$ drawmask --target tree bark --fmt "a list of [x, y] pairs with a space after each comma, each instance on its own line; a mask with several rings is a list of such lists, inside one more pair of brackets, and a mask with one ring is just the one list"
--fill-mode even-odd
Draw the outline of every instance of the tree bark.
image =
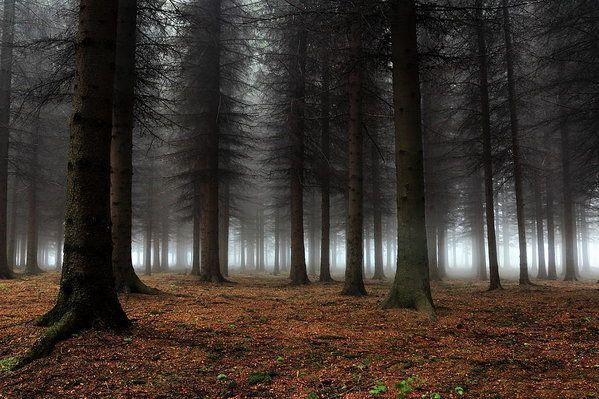
[[196, 276], [200, 275], [201, 247], [200, 243], [201, 239], [201, 197], [197, 183], [194, 186], [193, 208], [192, 212], [193, 226], [192, 259], [192, 268], [190, 274]]
[[547, 219], [547, 231], [548, 253], [547, 265], [548, 269], [547, 278], [550, 280], [557, 280], [556, 255], [555, 226], [554, 217], [554, 199], [552, 178], [548, 172], [545, 178], [545, 184], [547, 195], [547, 203], [546, 207]]
[[380, 201], [382, 195], [381, 191], [380, 164], [379, 155], [375, 143], [371, 143], [371, 159], [372, 163], [371, 172], [371, 179], [373, 198], [373, 225], [374, 247], [374, 274], [372, 278], [375, 280], [384, 280], [385, 278], [383, 260], [383, 245], [382, 222], [382, 213]]
[[153, 171], [153, 167], [151, 167], [150, 176], [147, 180], [146, 191], [147, 202], [146, 204], [145, 227], [145, 239], [144, 250], [145, 254], [144, 258], [145, 266], [145, 274], [149, 276], [152, 274], [152, 240], [154, 233], [154, 210], [153, 212], [154, 204], [154, 190]]
[[537, 279], [547, 279], [547, 274], [545, 258], [544, 241], [544, 231], [543, 208], [543, 204], [542, 193], [540, 187], [540, 176], [536, 175], [534, 184], [535, 184], [534, 192], [535, 202], [536, 235], [537, 241], [538, 263], [538, 268]]
[[25, 270], [25, 275], [36, 275], [44, 272], [40, 269], [38, 260], [39, 240], [38, 211], [38, 183], [39, 163], [38, 159], [40, 134], [40, 119], [39, 112], [36, 117], [35, 125], [32, 132], [31, 147], [31, 157], [29, 167], [29, 185], [27, 191], [28, 212], [27, 235], [27, 256]]
[[[494, 191], [493, 174], [493, 158], [491, 142], [491, 130], [489, 96], [488, 79], [488, 60], [485, 29], [485, 22], [483, 12], [483, 0], [477, 0], [477, 34], [479, 66], [479, 84], [481, 108], [481, 124], [483, 140], [483, 160], [486, 222], [487, 232], [487, 242], [489, 258], [489, 273], [490, 279], [489, 290], [501, 289], [501, 284], [499, 274], [499, 268], [497, 250], [497, 242], [495, 224]], [[486, 256], [483, 250], [482, 257]]]
[[364, 228], [363, 217], [363, 199], [364, 195], [363, 180], [363, 131], [362, 122], [363, 118], [362, 111], [363, 82], [362, 59], [362, 35], [360, 17], [357, 12], [353, 17], [350, 35], [350, 55], [352, 64], [349, 76], [349, 117], [348, 150], [348, 180], [349, 184], [347, 222], [347, 257], [344, 287], [342, 291], [342, 295], [362, 296], [367, 294], [363, 279], [363, 265], [364, 249], [363, 232]]
[[392, 8], [391, 23], [395, 133], [396, 142], [395, 146], [397, 190], [398, 243], [397, 272], [389, 294], [383, 306], [387, 308], [413, 308], [431, 315], [435, 313], [430, 288], [427, 254], [425, 210], [424, 175], [420, 102], [419, 72], [416, 17], [416, 6], [414, 0], [392, 0]]
[[221, 202], [220, 223], [220, 229], [219, 233], [220, 241], [219, 247], [220, 253], [221, 272], [225, 278], [229, 276], [229, 239], [230, 217], [230, 187], [229, 183], [224, 183], [222, 186], [222, 191], [223, 193]]
[[130, 324], [120, 304], [116, 293], [112, 268], [112, 249], [110, 213], [110, 155], [113, 100], [113, 85], [105, 82], [114, 82], [114, 65], [116, 41], [118, 0], [81, 0], [80, 7], [75, 62], [75, 88], [68, 160], [65, 223], [65, 257], [59, 292], [56, 304], [49, 312], [38, 320], [36, 324], [50, 327], [19, 362], [18, 367], [50, 353], [56, 342], [83, 328], [99, 326], [115, 329], [124, 328]]
[[510, 116], [511, 142], [512, 157], [514, 166], [514, 183], [515, 187], [519, 248], [520, 264], [519, 268], [520, 272], [519, 281], [519, 285], [531, 285], [528, 273], [527, 248], [526, 235], [526, 221], [524, 211], [523, 174], [521, 154], [519, 124], [517, 110], [516, 97], [516, 86], [514, 68], [514, 53], [512, 43], [512, 38], [509, 7], [508, 0], [502, 0], [503, 10], [503, 22], [507, 70], [508, 90], [508, 100]]
[[117, 29], [117, 45], [116, 45], [113, 119], [111, 150], [111, 209], [113, 256], [112, 260], [117, 292], [125, 292], [149, 294], [156, 292], [144, 284], [135, 273], [132, 263], [131, 255], [132, 205], [132, 186], [133, 166], [132, 162], [133, 140], [133, 125], [135, 73], [135, 61], [137, 14], [137, 0], [120, 0], [119, 5]]
[[305, 97], [305, 80], [307, 53], [307, 31], [299, 25], [301, 21], [293, 21], [290, 46], [291, 53], [289, 69], [289, 80], [290, 102], [288, 112], [288, 126], [291, 146], [290, 195], [290, 215], [291, 227], [290, 231], [291, 251], [290, 279], [292, 285], [304, 285], [310, 283], [306, 269], [304, 235], [304, 212], [303, 197], [304, 161]]
[[8, 243], [8, 266], [10, 270], [14, 270], [17, 265], [16, 259], [17, 257], [17, 248], [18, 228], [17, 221], [19, 205], [18, 196], [18, 180], [16, 176], [13, 179], [13, 183], [11, 189], [11, 201], [10, 224], [10, 233]]
[[169, 249], [170, 229], [169, 216], [167, 211], [164, 211], [162, 218], [161, 229], [161, 239], [160, 237], [161, 245], [161, 272], [169, 272]]
[[12, 83], [13, 52], [14, 42], [15, 20], [15, 0], [5, 0], [4, 3], [2, 31], [0, 54], [0, 279], [9, 279], [14, 277], [13, 273], [8, 263], [7, 252], [7, 203], [9, 140], [10, 136]]
[[575, 251], [576, 251], [575, 242], [575, 229], [573, 216], [574, 210], [572, 195], [572, 190], [570, 182], [571, 177], [570, 166], [570, 155], [569, 132], [567, 126], [561, 126], [560, 130], [561, 138], [562, 181], [563, 201], [563, 223], [564, 245], [564, 259], [565, 281], [577, 281], [576, 271], [577, 269]]

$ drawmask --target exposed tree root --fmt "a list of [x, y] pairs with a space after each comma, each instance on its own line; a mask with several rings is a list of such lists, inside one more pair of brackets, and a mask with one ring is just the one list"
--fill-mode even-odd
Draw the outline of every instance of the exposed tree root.
[[431, 320], [436, 320], [436, 312], [432, 301], [426, 292], [414, 289], [411, 289], [406, 292], [393, 288], [389, 295], [382, 305], [382, 309], [413, 309], [431, 318]]
[[[19, 369], [38, 359], [48, 356], [50, 354], [57, 343], [69, 337], [78, 330], [77, 328], [80, 321], [77, 317], [75, 311], [71, 311], [64, 314], [64, 315], [60, 320], [49, 327], [40, 338], [36, 341], [31, 349], [22, 357], [19, 360], [14, 367], [14, 369]], [[45, 317], [49, 315], [49, 314], [40, 319], [36, 324], [42, 325], [46, 323]]]
[[159, 290], [148, 286], [144, 283], [139, 278], [136, 274], [132, 274], [134, 275], [128, 277], [127, 281], [123, 281], [117, 282], [117, 292], [120, 292], [130, 294], [157, 295], [163, 292]]

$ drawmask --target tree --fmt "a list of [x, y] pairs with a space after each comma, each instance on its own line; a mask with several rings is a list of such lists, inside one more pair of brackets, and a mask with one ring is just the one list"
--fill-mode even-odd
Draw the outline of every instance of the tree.
[[502, 0], [504, 37], [508, 87], [508, 100], [510, 119], [511, 145], [512, 157], [514, 168], [514, 181], [516, 200], [516, 207], [519, 244], [520, 267], [519, 284], [523, 286], [531, 285], [528, 274], [527, 250], [525, 217], [524, 202], [523, 181], [524, 177], [520, 144], [520, 134], [517, 107], [516, 81], [514, 69], [514, 52], [512, 42], [512, 38], [509, 7], [508, 0]]
[[156, 290], [150, 288], [141, 281], [134, 271], [131, 257], [132, 223], [133, 127], [135, 92], [135, 61], [137, 14], [137, 0], [119, 0], [115, 69], [113, 122], [111, 148], [111, 213], [113, 252], [112, 259], [117, 291], [150, 294], [156, 293]]
[[4, 3], [1, 46], [0, 47], [0, 90], [0, 279], [5, 279], [12, 278], [13, 274], [9, 266], [7, 256], [7, 227], [8, 163], [11, 110], [12, 78], [14, 36], [15, 14], [15, 0], [6, 0]]
[[[497, 251], [497, 243], [495, 227], [494, 193], [493, 176], [493, 158], [491, 142], [491, 128], [489, 98], [487, 56], [487, 48], [485, 34], [485, 25], [483, 11], [483, 0], [477, 0], [477, 32], [479, 75], [479, 82], [482, 130], [483, 142], [483, 159], [485, 198], [487, 241], [489, 257], [490, 282], [489, 290], [501, 289]], [[484, 256], [484, 252], [480, 255]]]
[[359, 12], [355, 13], [351, 26], [350, 37], [350, 46], [351, 68], [349, 75], [349, 123], [348, 146], [348, 191], [347, 236], [347, 258], [344, 287], [341, 294], [356, 296], [367, 295], [363, 280], [363, 232], [364, 228], [363, 203], [364, 192], [363, 181], [363, 166], [364, 152], [362, 116], [362, 93], [363, 89], [362, 50], [362, 32]]
[[105, 82], [114, 82], [114, 66], [117, 30], [118, 0], [81, 0], [79, 14], [75, 64], [75, 87], [68, 160], [64, 263], [59, 292], [56, 303], [50, 311], [36, 321], [37, 325], [50, 327], [19, 362], [19, 367], [48, 354], [57, 342], [82, 329], [97, 326], [115, 329], [127, 328], [129, 321], [119, 302], [115, 288], [112, 267], [112, 244], [110, 226], [110, 155], [113, 105], [113, 85]]
[[383, 305], [384, 308], [413, 308], [434, 316], [434, 308], [430, 287], [427, 254], [424, 189], [424, 175], [420, 102], [420, 86], [417, 39], [416, 10], [415, 0], [393, 0], [391, 4], [391, 22], [394, 110], [396, 146], [396, 159], [398, 238], [397, 272], [388, 296]]

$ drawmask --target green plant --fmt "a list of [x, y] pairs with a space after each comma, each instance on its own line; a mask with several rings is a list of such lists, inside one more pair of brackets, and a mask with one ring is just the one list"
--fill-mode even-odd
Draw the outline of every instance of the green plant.
[[319, 399], [319, 396], [314, 392], [310, 392], [306, 397], [306, 399]]
[[459, 396], [463, 396], [465, 391], [463, 387], [457, 386], [454, 390]]
[[252, 385], [258, 384], [261, 383], [269, 383], [272, 381], [272, 377], [271, 373], [261, 372], [253, 372], [255, 373], [251, 373], [248, 377], [248, 382]]
[[133, 341], [132, 337], [125, 337], [124, 339], [123, 337], [123, 342], [127, 344], [133, 343], [131, 342]]
[[227, 379], [227, 376], [226, 375], [221, 373], [222, 374], [218, 374], [216, 378], [218, 379], [216, 380], [222, 381]]
[[373, 388], [369, 390], [369, 394], [376, 396], [387, 391], [387, 387], [381, 383], [379, 381]]
[[18, 358], [16, 357], [5, 357], [7, 358], [0, 359], [0, 372], [5, 372], [10, 371], [15, 367], [18, 362]]

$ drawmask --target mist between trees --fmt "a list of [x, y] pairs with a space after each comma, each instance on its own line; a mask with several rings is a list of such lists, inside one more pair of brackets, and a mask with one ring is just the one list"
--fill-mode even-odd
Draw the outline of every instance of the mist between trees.
[[186, 273], [211, 283], [234, 283], [236, 273], [288, 274], [293, 285], [344, 280], [343, 294], [367, 295], [364, 279], [395, 279], [384, 307], [411, 307], [434, 315], [430, 280], [465, 278], [488, 280], [490, 289], [501, 289], [501, 279], [517, 279], [522, 286], [542, 279], [597, 279], [599, 272], [599, 9], [593, 0], [496, 1], [422, 1], [136, 0], [26, 1], [4, 0], [0, 68], [0, 250], [0, 277], [62, 269], [61, 289], [56, 306], [38, 322], [52, 327], [24, 359], [23, 364], [48, 352], [56, 340], [99, 321], [115, 328], [129, 325], [115, 292], [157, 293], [141, 281], [137, 274]]

